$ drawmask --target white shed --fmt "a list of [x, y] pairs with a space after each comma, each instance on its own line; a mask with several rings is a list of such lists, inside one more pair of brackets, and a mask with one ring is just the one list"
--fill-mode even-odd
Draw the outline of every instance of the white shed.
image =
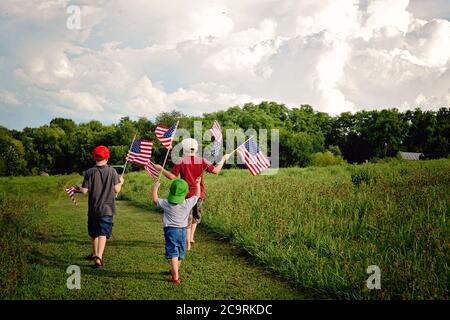
[[424, 155], [423, 153], [407, 152], [399, 152], [400, 155], [402, 159], [409, 160], [420, 160]]

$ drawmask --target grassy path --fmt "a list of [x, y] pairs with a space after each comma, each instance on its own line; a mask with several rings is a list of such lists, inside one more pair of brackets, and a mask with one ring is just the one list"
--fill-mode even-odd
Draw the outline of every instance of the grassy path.
[[[102, 271], [90, 268], [91, 263], [82, 259], [91, 250], [86, 229], [87, 218], [86, 200], [78, 196], [79, 206], [75, 208], [64, 194], [49, 204], [48, 213], [36, 218], [38, 232], [30, 244], [32, 248], [32, 263], [25, 275], [17, 293], [17, 298], [28, 299], [300, 299], [304, 297], [284, 281], [256, 265], [239, 250], [228, 243], [220, 240], [217, 235], [210, 234], [200, 225], [196, 237], [197, 244], [187, 255], [181, 270], [182, 285], [175, 286], [167, 282], [169, 264], [164, 258], [164, 242], [162, 230], [162, 218], [160, 213], [138, 208], [125, 201], [118, 201], [118, 214], [114, 221], [113, 236], [108, 243], [104, 256], [106, 266]], [[78, 265], [81, 269], [81, 290], [69, 290], [66, 286], [67, 275], [66, 270], [69, 265]]]

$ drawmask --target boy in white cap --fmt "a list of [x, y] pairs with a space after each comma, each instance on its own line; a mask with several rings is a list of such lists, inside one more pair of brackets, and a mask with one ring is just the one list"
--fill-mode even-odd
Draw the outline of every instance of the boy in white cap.
[[[163, 174], [169, 179], [172, 180], [178, 177], [178, 175], [188, 183], [189, 191], [186, 198], [192, 197], [195, 193], [196, 183], [196, 179], [202, 175], [206, 168], [209, 173], [217, 174], [221, 171], [224, 164], [228, 159], [229, 155], [225, 154], [216, 166], [212, 165], [208, 160], [202, 157], [196, 156], [196, 153], [198, 149], [198, 144], [196, 140], [191, 138], [187, 138], [182, 141], [184, 156], [173, 168], [170, 172], [164, 169], [159, 165], [155, 165], [156, 169], [159, 171], [163, 170]], [[201, 180], [201, 194], [197, 203], [193, 208], [189, 216], [189, 220], [187, 230], [187, 250], [190, 250], [191, 246], [194, 242], [194, 237], [197, 225], [201, 222], [202, 205], [205, 198], [205, 190], [203, 181], [203, 177]]]

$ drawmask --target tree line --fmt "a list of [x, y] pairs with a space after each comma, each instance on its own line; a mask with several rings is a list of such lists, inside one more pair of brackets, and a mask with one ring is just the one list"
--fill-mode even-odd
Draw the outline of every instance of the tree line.
[[[316, 111], [309, 104], [290, 109], [283, 105], [273, 102], [263, 102], [257, 105], [248, 103], [240, 107], [236, 105], [224, 111], [203, 114], [203, 116], [187, 116], [177, 111], [163, 112], [154, 119], [140, 118], [136, 121], [124, 116], [117, 124], [105, 125], [95, 120], [86, 123], [76, 124], [72, 119], [54, 118], [49, 124], [36, 128], [25, 128], [20, 131], [0, 127], [0, 176], [34, 175], [44, 172], [51, 174], [62, 174], [82, 171], [92, 165], [91, 152], [94, 147], [101, 144], [109, 147], [111, 153], [110, 164], [122, 164], [135, 132], [138, 138], [155, 140], [154, 156], [155, 162], [162, 162], [165, 150], [154, 136], [155, 127], [159, 123], [169, 126], [179, 120], [179, 127], [192, 131], [194, 121], [202, 121], [203, 130], [208, 130], [214, 120], [218, 120], [224, 131], [229, 128], [258, 129], [279, 129], [280, 167], [337, 164], [345, 162], [358, 163], [396, 156], [399, 151], [419, 152], [424, 154], [426, 158], [448, 157], [450, 150], [450, 108], [442, 108], [437, 111], [424, 111], [419, 108], [402, 112], [396, 109], [361, 111], [354, 113], [346, 112], [336, 116]], [[202, 142], [206, 146], [210, 142]]]

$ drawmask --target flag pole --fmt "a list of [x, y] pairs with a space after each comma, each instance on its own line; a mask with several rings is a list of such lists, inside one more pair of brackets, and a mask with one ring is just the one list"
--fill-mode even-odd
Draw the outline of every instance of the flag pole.
[[[230, 157], [234, 152], [236, 152], [238, 148], [254, 137], [255, 136], [252, 136], [246, 140], [235, 149], [230, 153], [229, 154]], [[202, 172], [201, 176], [203, 176], [203, 175], [207, 169], [206, 167]]]
[[240, 147], [248, 141], [254, 137], [255, 136], [252, 136], [246, 140], [235, 149], [229, 154], [230, 156], [240, 148], [238, 147]]
[[161, 171], [158, 177], [158, 183], [160, 180], [160, 178], [164, 170], [165, 165], [169, 154], [169, 152], [172, 148], [172, 145], [173, 139], [175, 136], [176, 132], [179, 122], [180, 121], [177, 121], [176, 126], [173, 133], [171, 143], [171, 148], [168, 148], [166, 154], [165, 159], [163, 163]]
[[[128, 153], [130, 152], [134, 143], [137, 133], [136, 133], [133, 138], [132, 142], [128, 151]], [[127, 158], [126, 160], [123, 171], [122, 172], [121, 177], [123, 177], [127, 166], [128, 160]]]
[[[136, 132], [134, 136], [131, 144], [127, 154], [127, 157], [128, 159], [128, 154], [131, 150], [133, 146], [137, 133]], [[128, 160], [127, 158], [126, 161], [121, 175], [122, 179], [123, 177], [127, 166]], [[115, 197], [116, 199], [119, 193], [116, 193]]]

